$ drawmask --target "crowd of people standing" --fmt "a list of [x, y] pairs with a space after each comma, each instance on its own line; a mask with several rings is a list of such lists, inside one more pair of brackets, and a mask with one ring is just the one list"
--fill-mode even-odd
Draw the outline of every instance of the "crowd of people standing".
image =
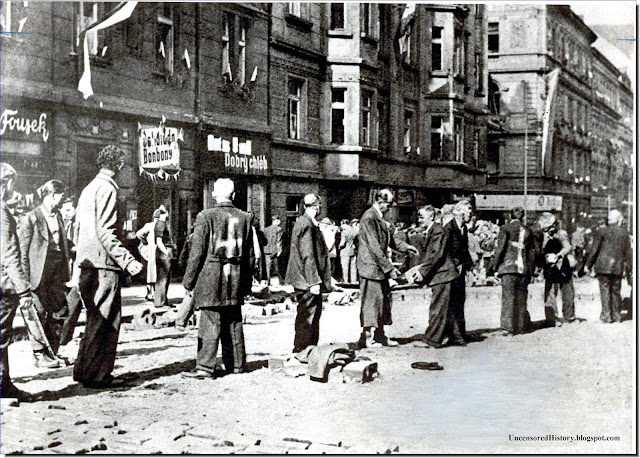
[[[392, 287], [398, 283], [412, 283], [432, 288], [428, 326], [421, 341], [426, 346], [464, 345], [476, 339], [466, 330], [465, 309], [467, 279], [479, 270], [486, 276], [498, 276], [502, 290], [500, 325], [505, 335], [519, 334], [533, 329], [527, 309], [528, 286], [539, 271], [543, 275], [546, 325], [553, 326], [576, 321], [573, 279], [591, 269], [599, 281], [602, 306], [601, 321], [609, 323], [621, 320], [621, 279], [632, 280], [632, 253], [630, 236], [622, 227], [623, 217], [617, 209], [609, 212], [607, 224], [590, 234], [581, 226], [570, 237], [553, 214], [544, 212], [531, 226], [526, 225], [524, 208], [515, 207], [502, 228], [474, 219], [471, 203], [465, 200], [438, 209], [428, 205], [419, 208], [417, 221], [408, 226], [389, 223], [384, 216], [395, 200], [390, 189], [378, 190], [371, 206], [358, 219], [342, 220], [339, 226], [322, 215], [322, 199], [316, 194], [305, 195], [301, 203], [304, 211], [296, 220], [290, 239], [286, 273], [280, 273], [280, 259], [285, 249], [280, 218], [276, 215], [269, 226], [260, 232], [251, 214], [234, 207], [235, 187], [231, 179], [218, 179], [213, 186], [214, 207], [200, 212], [178, 258], [184, 270], [185, 295], [175, 325], [183, 329], [195, 310], [200, 310], [196, 367], [182, 376], [202, 380], [215, 376], [217, 351], [221, 344], [224, 367], [228, 373], [243, 373], [247, 364], [241, 308], [255, 281], [276, 279], [294, 288], [297, 304], [293, 352], [300, 361], [319, 341], [323, 293], [332, 291], [339, 281], [360, 286], [360, 348], [399, 345], [385, 333], [385, 326], [393, 324]], [[36, 366], [48, 369], [74, 363], [73, 378], [88, 388], [114, 387], [124, 382], [113, 376], [121, 317], [121, 273], [137, 276], [144, 267], [119, 239], [116, 231], [118, 187], [114, 180], [125, 163], [125, 152], [116, 146], [106, 146], [97, 156], [98, 174], [81, 193], [76, 210], [61, 181], [51, 180], [37, 190], [41, 203], [17, 221], [14, 188], [18, 175], [10, 165], [1, 163], [2, 198], [1, 397], [33, 398], [11, 383], [7, 350], [11, 337], [13, 319], [19, 308], [26, 322]], [[153, 213], [153, 220], [137, 232], [140, 253], [147, 263], [147, 299], [153, 298], [156, 307], [166, 306], [174, 247], [164, 206]], [[84, 307], [88, 317], [75, 362], [60, 353], [71, 337], [80, 309]], [[559, 296], [562, 301], [562, 319], [556, 303]]]

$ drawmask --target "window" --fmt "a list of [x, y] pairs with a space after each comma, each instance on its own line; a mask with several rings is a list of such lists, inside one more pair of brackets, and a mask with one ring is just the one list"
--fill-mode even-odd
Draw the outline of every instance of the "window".
[[377, 122], [378, 126], [377, 130], [378, 140], [378, 149], [386, 151], [388, 144], [388, 125], [387, 112], [386, 107], [384, 102], [378, 100], [377, 107]]
[[247, 30], [246, 21], [240, 19], [239, 30], [239, 38], [237, 43], [238, 49], [238, 64], [237, 66], [238, 82], [241, 86], [245, 84], [246, 72], [246, 34]]
[[411, 129], [412, 125], [412, 120], [414, 112], [410, 110], [405, 110], [404, 115], [404, 133], [403, 140], [404, 138], [403, 145], [405, 154], [411, 153], [412, 135]]
[[372, 107], [373, 93], [369, 92], [364, 92], [362, 100], [361, 140], [361, 145], [363, 146], [372, 147]]
[[288, 137], [292, 139], [301, 139], [301, 134], [300, 122], [301, 120], [301, 105], [303, 81], [295, 78], [289, 78], [288, 85]]
[[161, 72], [168, 76], [173, 75], [174, 69], [174, 6], [169, 3], [164, 3], [162, 13], [157, 15], [156, 46], [156, 70]]
[[441, 70], [442, 68], [442, 27], [432, 27], [432, 71]]
[[431, 160], [443, 160], [443, 130], [444, 118], [441, 116], [431, 116]]
[[291, 2], [287, 3], [288, 8], [287, 11], [289, 14], [301, 17], [301, 3], [299, 2]]
[[476, 90], [477, 94], [484, 94], [484, 61], [481, 53], [476, 53], [474, 56], [475, 81]]
[[334, 88], [332, 91], [332, 101], [331, 124], [332, 128], [331, 133], [331, 143], [341, 145], [345, 142], [344, 118], [345, 116], [345, 97], [346, 89], [342, 88]]
[[4, 32], [12, 31], [11, 25], [12, 9], [12, 1], [5, 1], [0, 4], [0, 29]]
[[379, 34], [380, 21], [375, 16], [376, 8], [374, 8], [375, 4], [369, 3], [363, 3], [361, 7], [362, 29], [363, 35], [378, 38]]
[[497, 173], [500, 169], [500, 162], [499, 160], [500, 156], [499, 152], [500, 150], [498, 142], [491, 142], [487, 144], [487, 173]]
[[[78, 4], [78, 8], [76, 16], [76, 50], [78, 50], [81, 45], [80, 40], [80, 35], [83, 30], [98, 20], [98, 2], [90, 2], [82, 1]], [[86, 35], [87, 39], [89, 54], [94, 56], [98, 54], [98, 31], [94, 30]]]
[[464, 123], [462, 118], [455, 117], [454, 124], [455, 143], [454, 147], [455, 151], [455, 162], [464, 162]]
[[489, 81], [489, 109], [492, 114], [496, 115], [500, 115], [501, 109], [501, 91], [499, 86], [490, 78]]
[[479, 151], [480, 135], [480, 131], [478, 130], [474, 130], [474, 134], [473, 153], [473, 166], [478, 167], [479, 163]]
[[488, 53], [499, 53], [499, 23], [488, 23]]
[[455, 39], [454, 64], [454, 75], [464, 77], [466, 73], [465, 69], [466, 65], [466, 40], [461, 32], [457, 32]]
[[330, 29], [334, 30], [337, 29], [344, 29], [345, 25], [344, 17], [344, 13], [345, 3], [331, 3]]
[[230, 64], [230, 25], [232, 22], [232, 16], [225, 14], [223, 18], [223, 34], [221, 38], [222, 44], [222, 74], [227, 76], [230, 81], [232, 78]]

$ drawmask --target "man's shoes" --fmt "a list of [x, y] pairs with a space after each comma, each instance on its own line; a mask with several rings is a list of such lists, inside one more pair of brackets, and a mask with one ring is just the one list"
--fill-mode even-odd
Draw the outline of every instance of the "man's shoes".
[[108, 374], [101, 380], [97, 382], [90, 381], [82, 382], [82, 384], [85, 388], [96, 389], [103, 389], [116, 388], [124, 386], [125, 382], [123, 379], [114, 377], [110, 374]]
[[242, 374], [246, 373], [246, 369], [244, 368], [234, 368], [233, 370], [228, 373], [233, 374]]
[[45, 354], [41, 353], [34, 353], [34, 365], [39, 368], [44, 368], [49, 369], [60, 368], [61, 364], [59, 360], [52, 358]]
[[8, 382], [5, 386], [0, 386], [0, 398], [6, 398], [4, 399], [14, 398], [21, 402], [33, 402], [37, 400], [37, 396], [22, 390], [18, 389], [12, 382]]
[[199, 369], [195, 369], [195, 370], [187, 372], [182, 372], [181, 375], [184, 378], [196, 379], [197, 380], [215, 379], [215, 375], [212, 373]]
[[61, 364], [62, 364], [65, 366], [70, 366], [74, 364], [76, 360], [76, 358], [72, 357], [66, 357], [62, 355], [58, 354], [57, 357]]
[[153, 296], [148, 295], [146, 296], [145, 297], [145, 301], [154, 301], [154, 300]]
[[462, 340], [451, 340], [453, 341], [449, 341], [448, 344], [450, 346], [465, 346], [467, 345], [466, 341]]
[[389, 347], [396, 347], [400, 344], [397, 341], [389, 339], [388, 337], [384, 336], [381, 337], [375, 340], [375, 342], [381, 344], [382, 346]]
[[367, 338], [367, 339], [361, 342], [361, 348], [379, 348], [383, 346], [383, 344], [374, 340], [373, 338]]

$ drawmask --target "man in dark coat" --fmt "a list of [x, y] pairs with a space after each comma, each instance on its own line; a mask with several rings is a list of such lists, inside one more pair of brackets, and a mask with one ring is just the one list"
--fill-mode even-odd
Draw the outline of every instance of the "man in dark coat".
[[419, 210], [418, 215], [420, 227], [424, 232], [422, 233], [423, 245], [416, 247], [420, 252], [419, 264], [407, 271], [406, 276], [411, 283], [425, 283], [432, 288], [432, 295], [429, 313], [429, 323], [422, 341], [429, 346], [436, 348], [442, 347], [444, 339], [448, 337], [448, 343], [454, 345], [465, 345], [464, 340], [450, 305], [452, 284], [458, 277], [458, 273], [452, 259], [445, 231], [440, 224], [434, 222], [436, 211], [433, 206], [427, 205]]
[[63, 221], [59, 212], [65, 193], [65, 185], [57, 180], [51, 180], [38, 189], [42, 199], [42, 204], [24, 216], [20, 228], [20, 240], [23, 272], [30, 277], [30, 283], [34, 293], [34, 301], [47, 339], [54, 354], [48, 354], [47, 346], [36, 336], [29, 334], [36, 366], [44, 368], [58, 368], [60, 364], [56, 356], [60, 344], [62, 327], [69, 311], [66, 305], [66, 282], [70, 279], [69, 264], [69, 246]]
[[532, 274], [533, 267], [530, 261], [529, 252], [531, 248], [531, 231], [523, 225], [524, 211], [523, 207], [516, 207], [511, 212], [511, 220], [503, 225], [500, 229], [494, 254], [488, 266], [488, 276], [493, 275], [497, 270], [497, 275], [501, 278], [502, 296], [502, 303], [500, 324], [506, 336], [523, 333], [526, 326], [528, 287]]
[[295, 326], [295, 332], [293, 353], [300, 353], [309, 346], [318, 345], [319, 335], [319, 325], [322, 309], [322, 293], [332, 289], [331, 280], [331, 267], [327, 247], [316, 219], [320, 212], [321, 200], [316, 194], [307, 194], [303, 200], [305, 211], [296, 221], [292, 233], [289, 259], [285, 282], [294, 287], [298, 304]]
[[606, 323], [620, 322], [621, 297], [620, 293], [622, 277], [626, 276], [628, 283], [631, 284], [632, 268], [632, 249], [629, 235], [626, 230], [621, 227], [623, 216], [618, 210], [610, 210], [608, 218], [609, 225], [601, 229], [596, 233], [590, 253], [586, 264], [589, 269], [593, 268], [599, 281], [602, 307], [600, 320]]
[[276, 215], [272, 217], [272, 224], [264, 229], [264, 235], [266, 239], [266, 243], [264, 247], [266, 266], [266, 270], [267, 284], [270, 284], [271, 277], [275, 274], [281, 285], [282, 279], [279, 270], [279, 258], [282, 253], [282, 243], [283, 233], [280, 217]]
[[0, 397], [5, 398], [15, 398], [23, 402], [29, 402], [34, 400], [34, 396], [19, 389], [12, 383], [9, 372], [9, 360], [8, 349], [12, 339], [14, 318], [18, 307], [28, 308], [32, 306], [32, 294], [28, 276], [22, 271], [20, 247], [18, 239], [16, 222], [6, 203], [13, 195], [13, 190], [17, 175], [15, 169], [3, 161], [0, 165], [1, 201], [1, 242], [0, 247], [1, 251], [0, 316]]
[[471, 220], [472, 212], [471, 204], [468, 201], [464, 200], [457, 203], [453, 209], [453, 218], [443, 226], [447, 236], [452, 258], [457, 271], [458, 275], [452, 286], [451, 301], [451, 306], [459, 328], [462, 335], [465, 340], [469, 340], [466, 331], [466, 324], [464, 312], [464, 308], [466, 297], [466, 274], [473, 268], [473, 262], [469, 253], [468, 232], [467, 224]]
[[389, 283], [389, 278], [396, 278], [401, 274], [393, 265], [389, 258], [388, 248], [403, 252], [409, 251], [417, 254], [418, 250], [414, 247], [405, 243], [397, 247], [393, 236], [394, 229], [392, 225], [383, 219], [384, 214], [393, 202], [393, 194], [387, 188], [377, 192], [372, 206], [365, 212], [360, 220], [360, 226], [358, 236], [357, 266], [360, 279], [361, 307], [361, 325], [363, 329], [360, 341], [360, 345], [364, 347], [385, 346], [396, 346], [397, 342], [391, 341], [385, 336], [384, 326], [392, 324], [391, 307], [391, 291]]
[[116, 146], [110, 144], [99, 152], [97, 162], [101, 172], [85, 187], [80, 196], [77, 209], [78, 231], [78, 239], [76, 247], [76, 263], [80, 270], [78, 285], [83, 304], [86, 308], [87, 320], [84, 334], [80, 343], [77, 359], [74, 366], [73, 378], [88, 388], [106, 388], [123, 384], [123, 380], [114, 378], [111, 373], [114, 369], [121, 317], [121, 292], [120, 279], [123, 269], [131, 275], [137, 275], [143, 267], [123, 245], [117, 236], [117, 193], [118, 187], [114, 180], [125, 163], [125, 152]]
[[195, 370], [182, 373], [184, 377], [202, 380], [214, 377], [218, 347], [218, 342], [221, 341], [223, 362], [228, 373], [241, 373], [245, 371], [246, 357], [241, 308], [245, 296], [251, 293], [253, 248], [252, 215], [238, 209], [231, 203], [235, 195], [233, 181], [229, 179], [219, 179], [214, 183], [213, 196], [216, 200], [215, 206], [199, 213], [196, 219], [194, 233], [191, 244], [189, 259], [183, 280], [183, 285], [188, 292], [193, 291], [193, 300], [196, 308], [201, 311], [198, 329], [198, 347]]

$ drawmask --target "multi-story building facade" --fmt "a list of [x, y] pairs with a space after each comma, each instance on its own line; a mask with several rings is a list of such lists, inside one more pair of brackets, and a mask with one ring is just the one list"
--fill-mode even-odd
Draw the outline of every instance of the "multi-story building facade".
[[[597, 37], [568, 6], [521, 4], [514, 5], [490, 4], [488, 15], [488, 45], [491, 94], [490, 108], [505, 120], [506, 132], [493, 134], [489, 155], [492, 166], [487, 191], [476, 200], [477, 207], [493, 217], [513, 206], [516, 201], [532, 212], [557, 211], [566, 228], [572, 228], [577, 221], [602, 216], [608, 208], [615, 208], [621, 195], [626, 203], [630, 182], [631, 131], [625, 129], [623, 110], [630, 110], [632, 95], [620, 72], [592, 46]], [[615, 131], [611, 141], [598, 138]], [[618, 101], [621, 96], [626, 101], [625, 109]], [[608, 193], [612, 186], [619, 190]]]
[[[77, 195], [96, 173], [95, 156], [106, 144], [118, 144], [131, 154], [120, 177], [123, 226], [131, 239], [137, 227], [151, 219], [152, 211], [162, 203], [170, 209], [173, 232], [181, 240], [199, 210], [212, 205], [209, 191], [214, 180], [223, 176], [236, 180], [236, 205], [253, 212], [262, 227], [273, 213], [283, 215], [292, 224], [304, 193], [317, 192], [327, 201], [326, 215], [334, 219], [359, 217], [372, 200], [375, 190], [389, 186], [399, 196], [391, 218], [414, 222], [416, 206], [427, 203], [439, 205], [481, 192], [485, 183], [487, 115], [486, 13], [484, 5], [417, 5], [412, 11], [403, 4], [333, 3], [138, 3], [130, 18], [97, 32], [81, 33], [117, 7], [106, 2], [1, 2], [3, 32], [19, 31], [1, 36], [3, 117], [2, 156], [20, 172], [20, 193], [29, 194], [51, 177], [68, 182], [71, 193]], [[179, 131], [180, 174], [161, 174], [153, 179], [143, 169], [143, 131], [160, 126]], [[83, 72], [83, 39], [86, 34], [94, 94], [85, 100], [77, 88]], [[26, 132], [15, 126], [35, 120], [43, 126]]]

